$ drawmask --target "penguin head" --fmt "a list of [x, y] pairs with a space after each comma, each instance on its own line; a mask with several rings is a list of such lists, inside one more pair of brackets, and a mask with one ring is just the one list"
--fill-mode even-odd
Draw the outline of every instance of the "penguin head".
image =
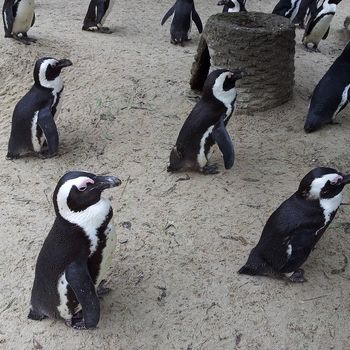
[[230, 12], [240, 12], [240, 5], [241, 5], [239, 1], [237, 0], [221, 0], [216, 4], [219, 6], [227, 6], [230, 10]]
[[91, 173], [79, 171], [72, 171], [65, 174], [59, 181], [56, 187], [53, 195], [53, 199], [56, 215], [66, 218], [75, 213], [82, 212], [88, 208], [98, 203], [101, 199], [101, 195], [102, 191], [108, 188], [119, 186], [121, 182], [117, 177], [111, 176], [98, 176]]
[[313, 200], [330, 199], [336, 196], [341, 193], [343, 189], [346, 184], [350, 183], [350, 175], [345, 175], [332, 168], [320, 167], [312, 170], [304, 177], [300, 183], [297, 193], [307, 200]]
[[242, 78], [244, 72], [241, 70], [230, 71], [225, 69], [219, 69], [210, 73], [207, 78], [204, 84], [202, 98], [206, 100], [216, 99], [223, 103], [225, 106], [232, 103], [236, 98], [236, 92], [235, 85], [236, 81]]
[[35, 84], [42, 87], [54, 89], [58, 82], [59, 78], [62, 68], [67, 67], [72, 65], [72, 62], [67, 59], [56, 60], [58, 59], [48, 57], [44, 57], [37, 60], [35, 65], [34, 72], [34, 78]]

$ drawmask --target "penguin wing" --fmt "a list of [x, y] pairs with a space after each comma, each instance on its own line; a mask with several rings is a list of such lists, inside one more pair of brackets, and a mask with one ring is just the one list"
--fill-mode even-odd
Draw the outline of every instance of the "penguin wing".
[[83, 317], [86, 328], [94, 328], [98, 324], [100, 316], [100, 305], [96, 290], [88, 270], [87, 263], [79, 261], [73, 261], [67, 268], [65, 271], [65, 276], [77, 299], [82, 308]]
[[175, 5], [177, 4], [174, 4], [167, 12], [164, 16], [161, 22], [161, 25], [163, 25], [169, 17], [173, 14], [175, 10]]
[[51, 155], [55, 155], [58, 151], [58, 147], [59, 141], [57, 128], [52, 114], [50, 106], [39, 111], [37, 123], [42, 130], [45, 136], [47, 142], [48, 148], [48, 154]]
[[106, 11], [105, 10], [105, 0], [98, 0], [96, 6], [97, 11], [96, 20], [96, 24], [100, 24], [103, 17]]
[[276, 14], [278, 15], [285, 16], [285, 14], [290, 8], [289, 1], [282, 0], [278, 2], [272, 12], [272, 14]]
[[212, 135], [219, 148], [223, 155], [225, 167], [225, 169], [229, 169], [233, 167], [234, 161], [234, 149], [233, 144], [229, 135], [225, 127], [224, 121], [225, 113], [215, 125], [212, 131]]
[[13, 14], [13, 9], [14, 1], [12, 0], [5, 0], [3, 7], [3, 20], [5, 32], [5, 37], [11, 37], [14, 19]]
[[202, 23], [200, 18], [194, 7], [193, 6], [192, 13], [192, 19], [196, 25], [199, 32], [200, 33], [202, 33], [203, 29]]

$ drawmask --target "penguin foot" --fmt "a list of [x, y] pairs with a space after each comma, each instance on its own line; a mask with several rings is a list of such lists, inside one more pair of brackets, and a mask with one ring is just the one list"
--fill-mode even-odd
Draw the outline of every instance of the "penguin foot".
[[13, 35], [12, 38], [17, 41], [26, 45], [30, 45], [30, 41], [29, 41], [25, 38], [17, 36], [18, 35]]
[[20, 158], [20, 154], [13, 154], [9, 153], [6, 155], [6, 159], [9, 160], [18, 159]]
[[289, 281], [293, 282], [294, 283], [303, 283], [307, 281], [304, 277], [304, 270], [302, 269], [298, 269], [289, 277]]
[[90, 27], [83, 27], [82, 30], [86, 31], [97, 32], [99, 30], [97, 26], [92, 26]]
[[67, 320], [65, 320], [65, 323], [67, 326], [77, 330], [81, 330], [94, 329], [91, 327], [86, 327], [83, 317], [82, 310], [80, 310], [80, 311], [73, 315], [71, 319]]
[[58, 155], [58, 153], [57, 152], [53, 153], [50, 154], [48, 151], [43, 151], [40, 153], [38, 153], [39, 158], [44, 159], [52, 158]]
[[217, 174], [219, 173], [217, 165], [207, 165], [202, 168], [202, 172], [206, 175], [212, 175]]
[[111, 31], [109, 27], [105, 27], [101, 26], [102, 27], [98, 27], [98, 31], [101, 33], [105, 34], [109, 34], [113, 33], [112, 29]]
[[33, 309], [30, 309], [30, 311], [27, 317], [30, 319], [40, 321], [46, 318], [47, 318], [47, 316], [38, 311], [34, 311]]

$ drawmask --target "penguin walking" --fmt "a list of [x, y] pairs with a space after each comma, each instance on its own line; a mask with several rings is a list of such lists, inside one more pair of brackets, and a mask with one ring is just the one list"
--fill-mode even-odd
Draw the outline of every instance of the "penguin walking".
[[291, 282], [304, 282], [304, 271], [300, 268], [307, 259], [313, 248], [332, 221], [342, 201], [342, 191], [345, 185], [350, 182], [350, 175], [344, 175], [336, 170], [331, 168], [320, 167], [312, 170], [301, 180], [298, 190], [277, 209], [269, 218], [264, 228], [258, 244], [252, 249], [247, 262], [239, 271], [240, 274], [257, 275], [288, 276]]
[[204, 84], [202, 97], [193, 109], [183, 125], [181, 129], [175, 145], [170, 154], [170, 163], [167, 169], [170, 172], [178, 171], [184, 169], [190, 169], [199, 171], [205, 174], [217, 174], [218, 170], [216, 165], [206, 165], [211, 155], [212, 146], [216, 143], [223, 155], [226, 170], [229, 169], [234, 165], [234, 150], [232, 142], [226, 128], [226, 126], [234, 110], [237, 92], [236, 94], [235, 84], [237, 80], [242, 78], [243, 72], [239, 70], [232, 72], [225, 69], [218, 69], [209, 74]]
[[91, 329], [97, 326], [100, 316], [99, 290], [97, 288], [105, 277], [115, 246], [115, 232], [111, 221], [113, 212], [110, 202], [101, 196], [103, 190], [120, 185], [121, 181], [113, 176], [98, 176], [90, 173], [78, 171], [67, 172], [59, 181], [53, 195], [53, 201], [56, 214], [56, 219], [43, 245], [38, 257], [35, 270], [35, 277], [31, 297], [31, 305], [28, 318], [35, 320], [41, 320], [47, 317], [64, 319], [67, 325], [77, 329]]
[[84, 21], [83, 25], [82, 30], [88, 31], [99, 32], [106, 34], [109, 34], [113, 32], [107, 27], [103, 27], [104, 23], [112, 8], [114, 6], [115, 0], [91, 0]]
[[[318, 46], [321, 40], [325, 40], [328, 36], [331, 22], [335, 14], [337, 6], [341, 0], [325, 0], [317, 9], [314, 13], [310, 13], [310, 18], [308, 19], [303, 37], [302, 42], [307, 50], [316, 52], [320, 52]], [[308, 44], [313, 44], [313, 48], [309, 48]]]
[[34, 84], [27, 94], [18, 102], [13, 112], [11, 133], [8, 146], [7, 159], [14, 159], [33, 151], [43, 158], [56, 156], [58, 150], [58, 134], [56, 125], [53, 118], [58, 115], [62, 100], [63, 82], [60, 76], [62, 68], [73, 65], [71, 61], [67, 59], [58, 60], [50, 57], [45, 57], [36, 61], [34, 72]]
[[335, 61], [317, 85], [312, 95], [307, 117], [304, 127], [304, 130], [309, 133], [317, 130], [321, 128], [325, 125], [334, 123], [334, 120], [338, 113], [344, 109], [348, 103], [350, 98], [350, 43], [348, 43], [339, 57]]
[[175, 4], [172, 6], [164, 16], [161, 22], [162, 26], [170, 16], [174, 14], [170, 29], [171, 39], [171, 44], [180, 44], [182, 47], [184, 42], [190, 40], [188, 36], [190, 31], [191, 25], [191, 18], [197, 26], [199, 33], [202, 33], [203, 28], [201, 20], [198, 14], [195, 9], [194, 2], [193, 0], [176, 0]]
[[5, 34], [5, 38], [12, 38], [29, 46], [31, 42], [36, 42], [36, 39], [30, 38], [28, 37], [27, 33], [33, 25], [35, 21], [35, 4], [34, 0], [5, 0], [4, 2], [2, 11]]
[[223, 6], [223, 13], [228, 13], [247, 12], [246, 8], [245, 7], [245, 0], [220, 0], [217, 5], [219, 6]]

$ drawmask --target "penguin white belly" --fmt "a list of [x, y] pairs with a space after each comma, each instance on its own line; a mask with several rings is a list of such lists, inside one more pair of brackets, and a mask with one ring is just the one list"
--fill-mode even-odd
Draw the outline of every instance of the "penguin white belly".
[[313, 43], [318, 44], [326, 33], [334, 16], [333, 14], [329, 14], [331, 15], [326, 15], [320, 20], [317, 23], [310, 33], [306, 38], [305, 36], [305, 41], [308, 43]]
[[105, 21], [114, 5], [115, 1], [116, 0], [110, 0], [109, 5], [109, 6], [102, 19], [101, 20], [101, 24], [104, 25]]
[[205, 153], [205, 144], [207, 139], [211, 133], [214, 127], [214, 125], [211, 125], [203, 135], [200, 142], [200, 147], [199, 152], [197, 156], [197, 161], [199, 165], [201, 168], [205, 166], [207, 163], [208, 159]]
[[34, 15], [34, 10], [35, 6], [34, 4], [34, 0], [21, 0], [18, 5], [16, 16], [14, 19], [13, 27], [12, 29], [12, 33], [16, 34], [21, 33], [26, 33], [31, 27]]

